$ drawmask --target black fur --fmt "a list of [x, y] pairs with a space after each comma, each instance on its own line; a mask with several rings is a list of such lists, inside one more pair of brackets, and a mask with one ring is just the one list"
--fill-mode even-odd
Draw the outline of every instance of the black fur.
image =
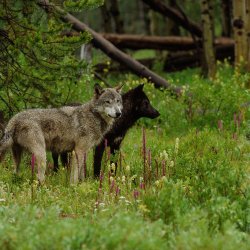
[[[109, 146], [111, 154], [113, 154], [120, 149], [121, 142], [122, 142], [128, 130], [134, 125], [136, 121], [142, 117], [145, 117], [153, 119], [160, 115], [158, 111], [151, 105], [149, 99], [143, 91], [143, 85], [139, 85], [139, 86], [133, 89], [122, 95], [123, 104], [123, 108], [121, 117], [114, 122], [112, 129], [104, 136], [107, 141], [107, 146]], [[100, 173], [103, 154], [105, 147], [105, 140], [104, 140], [94, 149], [94, 176], [99, 178]], [[54, 167], [55, 171], [59, 170], [58, 169], [58, 155], [53, 153]], [[63, 154], [61, 156], [62, 163], [64, 166], [67, 165], [67, 155]]]

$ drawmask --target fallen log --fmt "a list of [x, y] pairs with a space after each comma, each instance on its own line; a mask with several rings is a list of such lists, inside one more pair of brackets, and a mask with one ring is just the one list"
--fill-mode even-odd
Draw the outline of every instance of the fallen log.
[[[169, 72], [179, 71], [188, 68], [200, 67], [201, 65], [201, 59], [200, 61], [201, 56], [201, 52], [194, 51], [190, 52], [180, 52], [172, 54], [170, 52], [170, 54], [166, 59], [163, 67], [164, 71]], [[221, 46], [222, 45], [215, 47], [216, 56], [216, 60], [223, 61], [227, 59], [232, 62], [233, 62], [234, 58], [234, 46], [231, 45]]]
[[[102, 36], [116, 46], [123, 49], [125, 48], [137, 50], [138, 49], [144, 49], [167, 50], [172, 51], [191, 50], [197, 48], [197, 44], [193, 41], [192, 37], [170, 36], [149, 36], [143, 35], [121, 34], [110, 34], [104, 33]], [[215, 46], [234, 46], [234, 40], [230, 38], [223, 37], [215, 39]], [[199, 41], [200, 48], [202, 46], [201, 40]]]
[[147, 78], [149, 81], [153, 82], [156, 87], [162, 87], [166, 88], [170, 90], [174, 93], [178, 95], [181, 93], [181, 88], [173, 86], [170, 84], [163, 78], [150, 70], [146, 67], [123, 52], [114, 46], [114, 45], [92, 29], [72, 15], [64, 11], [60, 8], [52, 4], [47, 0], [40, 0], [37, 4], [48, 12], [55, 11], [60, 14], [63, 21], [71, 24], [73, 29], [77, 31], [82, 32], [87, 31], [93, 36], [91, 41], [94, 46], [100, 49], [111, 58], [126, 66], [126, 67], [139, 76]]
[[[201, 64], [200, 57], [202, 55], [195, 50], [191, 51], [186, 51], [170, 52], [165, 60], [163, 68], [165, 72], [173, 72], [182, 70], [188, 68], [200, 67]], [[126, 72], [127, 68], [120, 64], [112, 63], [109, 66], [105, 63], [99, 63], [94, 66], [94, 71], [103, 74], [107, 74], [110, 72]], [[228, 59], [232, 63], [234, 59], [234, 46], [230, 45], [221, 46], [221, 45], [216, 47], [216, 60], [225, 61], [223, 60]], [[141, 63], [151, 69], [153, 67], [157, 60], [156, 58], [148, 58], [144, 59], [137, 60]]]
[[[165, 50], [172, 51], [183, 51], [197, 49], [197, 45], [191, 37], [185, 36], [152, 36], [132, 34], [100, 33], [103, 37], [117, 47], [121, 49], [130, 49], [134, 50], [143, 49]], [[235, 41], [231, 38], [223, 37], [219, 37], [214, 40], [215, 46], [233, 46]], [[66, 31], [62, 33], [62, 36], [78, 36], [79, 32]], [[202, 46], [201, 40], [198, 40], [201, 48]]]

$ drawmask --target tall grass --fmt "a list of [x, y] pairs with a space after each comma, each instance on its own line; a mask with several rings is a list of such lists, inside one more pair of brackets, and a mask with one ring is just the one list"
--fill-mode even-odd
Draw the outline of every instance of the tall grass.
[[[249, 93], [236, 83], [237, 78], [243, 81], [249, 80], [248, 75], [239, 76], [226, 65], [220, 68], [216, 81], [212, 83], [198, 77], [194, 71], [188, 71], [169, 76], [169, 80], [177, 84], [190, 82], [187, 88], [195, 94], [191, 107], [184, 97], [178, 100], [172, 98], [167, 92], [153, 89], [151, 85], [145, 86], [145, 91], [162, 115], [156, 120], [143, 119], [129, 131], [117, 156], [111, 157], [109, 147], [105, 147], [102, 172], [98, 180], [93, 179], [92, 171], [93, 156], [91, 152], [85, 157], [84, 168], [85, 180], [78, 185], [69, 185], [67, 169], [60, 168], [57, 175], [49, 167], [46, 174], [46, 184], [40, 188], [34, 180], [34, 158], [30, 164], [30, 156], [26, 156], [21, 166], [21, 174], [17, 176], [13, 174], [13, 162], [9, 154], [1, 165], [0, 186], [0, 249], [212, 249], [250, 249], [249, 198], [250, 144], [245, 136], [250, 132], [249, 121], [249, 107], [244, 105], [249, 99]], [[127, 88], [137, 85], [139, 81], [127, 76]], [[111, 163], [115, 158], [118, 162], [117, 174], [113, 175], [115, 165]], [[50, 155], [48, 165], [52, 165]]]

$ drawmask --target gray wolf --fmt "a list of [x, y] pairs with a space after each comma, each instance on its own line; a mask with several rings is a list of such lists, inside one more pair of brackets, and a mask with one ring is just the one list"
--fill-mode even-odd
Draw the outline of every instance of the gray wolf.
[[16, 167], [16, 172], [19, 173], [19, 167], [23, 150], [27, 150], [35, 156], [37, 168], [37, 176], [39, 183], [43, 183], [45, 179], [46, 161], [46, 150], [58, 153], [74, 151], [74, 163], [71, 172], [71, 182], [75, 183], [84, 176], [79, 176], [79, 173], [82, 173], [81, 169], [83, 165], [84, 153], [94, 146], [100, 143], [104, 135], [111, 127], [115, 119], [120, 117], [122, 113], [122, 98], [119, 92], [121, 87], [102, 89], [99, 85], [95, 85], [95, 94], [91, 101], [79, 106], [71, 107], [67, 106], [59, 108], [45, 109], [32, 109], [21, 112], [15, 115], [8, 123], [6, 127], [0, 143], [0, 157], [11, 147]]
[[[128, 130], [135, 124], [137, 120], [143, 117], [154, 119], [160, 115], [158, 111], [152, 106], [148, 98], [143, 90], [144, 85], [142, 84], [122, 95], [123, 105], [123, 110], [122, 114], [120, 118], [116, 119], [111, 128], [105, 135], [103, 139], [99, 144], [94, 150], [94, 176], [99, 177], [100, 173], [103, 154], [105, 147], [105, 138], [107, 141], [107, 146], [109, 146], [112, 154], [113, 154], [120, 149], [120, 146]], [[53, 153], [54, 164], [54, 168], [57, 172], [58, 166], [58, 154]], [[67, 154], [61, 154], [61, 158], [63, 165], [67, 165]]]

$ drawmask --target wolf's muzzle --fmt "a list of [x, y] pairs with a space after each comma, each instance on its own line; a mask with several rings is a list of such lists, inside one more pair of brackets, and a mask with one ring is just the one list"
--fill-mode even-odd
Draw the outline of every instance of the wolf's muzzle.
[[120, 117], [122, 113], [120, 112], [116, 112], [116, 118], [119, 118]]

